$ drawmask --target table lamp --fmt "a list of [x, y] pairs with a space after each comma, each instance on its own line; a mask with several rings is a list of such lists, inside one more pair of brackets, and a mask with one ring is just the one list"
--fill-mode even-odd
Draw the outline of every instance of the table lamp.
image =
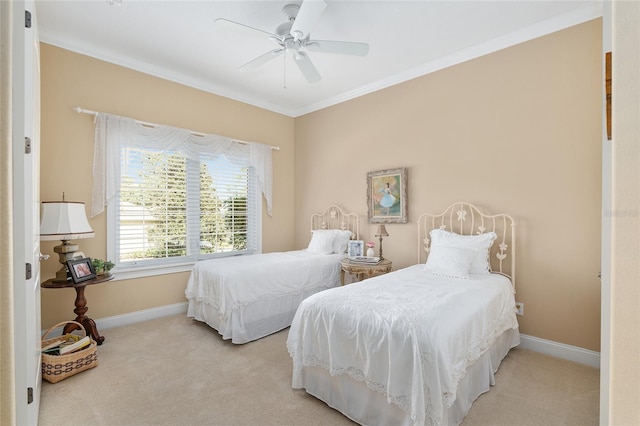
[[42, 218], [40, 228], [40, 240], [61, 240], [61, 244], [54, 247], [54, 252], [58, 253], [59, 257], [59, 262], [64, 266], [56, 273], [56, 277], [52, 282], [68, 282], [69, 276], [66, 261], [74, 259], [78, 250], [78, 244], [69, 244], [69, 241], [84, 238], [89, 238], [94, 236], [94, 232], [88, 222], [83, 202], [69, 202], [64, 200], [64, 193], [63, 196], [63, 201], [42, 202]]
[[389, 236], [389, 235], [386, 229], [385, 225], [378, 225], [377, 232], [375, 236], [380, 238], [379, 239], [379, 256], [380, 260], [383, 260], [382, 247], [382, 241], [384, 236]]

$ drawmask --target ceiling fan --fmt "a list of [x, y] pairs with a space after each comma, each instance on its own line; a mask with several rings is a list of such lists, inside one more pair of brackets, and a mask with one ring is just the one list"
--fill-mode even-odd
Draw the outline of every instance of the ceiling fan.
[[277, 43], [279, 47], [260, 56], [239, 67], [239, 71], [244, 72], [252, 70], [268, 62], [281, 56], [285, 53], [290, 53], [301, 72], [309, 83], [316, 83], [322, 78], [305, 51], [341, 54], [359, 56], [367, 56], [370, 47], [367, 43], [340, 41], [316, 40], [310, 39], [310, 30], [312, 26], [325, 9], [327, 3], [323, 0], [305, 0], [301, 5], [295, 4], [288, 4], [283, 7], [283, 12], [287, 18], [287, 21], [279, 25], [273, 33], [223, 18], [216, 19], [214, 23], [218, 26], [247, 32], [265, 37]]

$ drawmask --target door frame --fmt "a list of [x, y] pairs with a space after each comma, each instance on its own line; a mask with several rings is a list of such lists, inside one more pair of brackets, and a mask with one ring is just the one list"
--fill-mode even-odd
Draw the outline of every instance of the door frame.
[[[14, 0], [12, 12], [12, 98], [11, 111], [12, 115], [13, 221], [13, 317], [15, 396], [15, 420], [17, 425], [37, 425], [38, 421], [41, 381], [40, 331], [41, 327], [40, 306], [39, 229], [39, 124], [40, 120], [39, 51], [34, 0]], [[26, 137], [30, 142], [27, 149]], [[27, 20], [27, 10], [31, 16]]]

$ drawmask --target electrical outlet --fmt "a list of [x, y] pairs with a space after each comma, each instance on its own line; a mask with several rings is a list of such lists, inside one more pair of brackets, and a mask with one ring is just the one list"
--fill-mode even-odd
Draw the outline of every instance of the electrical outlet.
[[524, 315], [524, 303], [520, 302], [516, 302], [517, 315], [521, 315], [520, 316]]

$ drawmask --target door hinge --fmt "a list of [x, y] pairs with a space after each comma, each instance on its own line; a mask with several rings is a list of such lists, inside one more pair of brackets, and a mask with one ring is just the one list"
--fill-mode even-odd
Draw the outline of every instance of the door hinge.
[[30, 263], [26, 263], [26, 278], [27, 280], [31, 279], [32, 275], [32, 266]]
[[29, 137], [25, 137], [25, 152], [26, 154], [30, 154], [31, 152], [31, 140]]
[[28, 387], [27, 390], [27, 400], [28, 404], [30, 404], [32, 403], [34, 398], [33, 395], [33, 389], [32, 387]]
[[25, 27], [27, 28], [31, 28], [32, 24], [32, 16], [30, 11], [26, 10], [25, 11]]

